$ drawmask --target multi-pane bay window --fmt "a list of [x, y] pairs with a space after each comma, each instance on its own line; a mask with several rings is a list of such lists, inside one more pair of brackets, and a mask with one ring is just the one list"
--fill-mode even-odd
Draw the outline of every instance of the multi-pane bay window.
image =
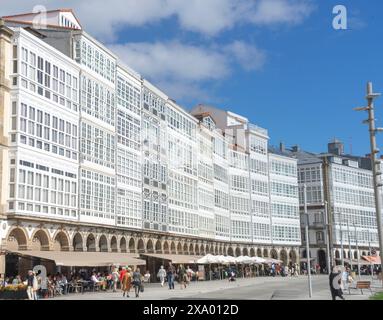
[[273, 159], [271, 161], [271, 167], [270, 172], [275, 174], [293, 177], [296, 177], [297, 175], [297, 167], [295, 163], [289, 163], [284, 161], [280, 161]]
[[251, 201], [247, 198], [242, 197], [238, 196], [231, 195], [230, 198], [230, 204], [231, 212], [235, 214], [245, 215], [249, 215], [250, 214], [249, 209], [249, 201]]
[[249, 178], [247, 177], [242, 176], [238, 175], [231, 175], [230, 178], [230, 187], [232, 190], [244, 192], [249, 192]]
[[66, 69], [66, 67], [57, 64], [54, 57], [48, 57], [41, 56], [35, 51], [29, 50], [28, 48], [22, 47], [21, 68], [21, 86], [36, 93], [52, 102], [53, 102], [76, 112], [78, 111], [78, 101], [79, 97], [78, 90], [78, 74]]
[[68, 121], [58, 114], [51, 112], [46, 112], [43, 110], [34, 106], [21, 103], [19, 106], [19, 122], [20, 142], [28, 145], [57, 155], [76, 160], [78, 159], [78, 128], [74, 121]]
[[[323, 201], [322, 188], [323, 187], [319, 185], [317, 186], [307, 186], [306, 189], [306, 199], [307, 203], [320, 203], [320, 205]], [[299, 200], [301, 204], [302, 202], [303, 204], [304, 200], [303, 188], [300, 188], [299, 191]]]
[[361, 172], [361, 170], [355, 171], [357, 170], [352, 170], [346, 167], [342, 168], [343, 167], [333, 167], [333, 173], [334, 181], [340, 183], [347, 184], [364, 188], [371, 188], [372, 182], [372, 176], [371, 172]]
[[121, 110], [117, 110], [117, 127], [118, 143], [120, 143], [136, 150], [140, 150], [140, 143], [141, 135], [140, 137], [141, 129], [141, 125], [140, 121], [136, 118]]
[[300, 234], [301, 230], [299, 225], [273, 225], [273, 239], [274, 241], [293, 242], [300, 242]]
[[252, 200], [252, 212], [254, 216], [261, 217], [269, 217], [270, 215], [269, 202], [257, 200]]
[[140, 93], [140, 89], [124, 79], [118, 75], [117, 80], [117, 102], [119, 107], [122, 107], [130, 111], [139, 116], [141, 115], [140, 104], [141, 100]]
[[229, 153], [230, 166], [234, 168], [241, 169], [247, 171], [248, 171], [248, 159], [247, 155], [243, 153], [230, 150]]
[[114, 100], [115, 98], [114, 91], [107, 86], [102, 84], [101, 83], [83, 75], [81, 78], [82, 83], [81, 92], [81, 107], [82, 111], [110, 125], [114, 126], [115, 120], [115, 105]]
[[284, 218], [295, 219], [299, 219], [299, 209], [298, 204], [284, 203], [273, 202], [271, 205], [272, 215], [274, 217]]
[[250, 135], [249, 139], [250, 149], [253, 152], [260, 153], [258, 154], [266, 155], [267, 153], [267, 140], [263, 139], [253, 135]]
[[133, 186], [141, 189], [142, 178], [141, 161], [140, 157], [136, 154], [127, 150], [122, 148], [118, 148], [117, 155], [117, 178], [118, 182], [127, 185]]
[[82, 169], [81, 172], [81, 199], [80, 203], [81, 209], [81, 215], [112, 220], [114, 219], [115, 203], [115, 177], [109, 176], [88, 170]]
[[83, 37], [75, 42], [76, 61], [89, 68], [104, 78], [113, 83], [115, 82], [115, 78], [116, 64], [115, 59], [108, 55], [102, 50]]
[[232, 220], [231, 223], [231, 233], [233, 238], [237, 240], [247, 240], [251, 237], [250, 222], [240, 221], [236, 220]]
[[268, 196], [269, 188], [268, 190], [269, 184], [267, 181], [258, 180], [256, 179], [251, 179], [251, 192], [254, 194], [262, 195], [264, 196]]
[[113, 169], [115, 166], [115, 143], [114, 134], [108, 132], [89, 123], [83, 122], [81, 124], [81, 149], [82, 155], [85, 160]]
[[17, 192], [16, 197], [18, 205], [16, 210], [23, 211], [27, 211], [34, 214], [47, 214], [73, 218], [77, 216], [77, 174], [72, 172], [65, 171], [58, 168], [53, 168], [37, 163], [24, 160], [20, 160], [17, 175]]
[[228, 183], [228, 174], [227, 169], [217, 164], [214, 164], [214, 178], [222, 182], [227, 183]]
[[142, 228], [142, 197], [141, 193], [134, 192], [120, 188], [118, 188], [117, 193], [117, 203], [116, 208], [117, 224], [119, 225], [132, 227], [137, 228]]
[[250, 158], [250, 170], [252, 173], [256, 173], [267, 176], [268, 175], [267, 166], [268, 165], [267, 162], [256, 159]]
[[228, 210], [229, 208], [229, 197], [228, 193], [222, 191], [217, 189], [214, 190], [215, 194], [215, 206], [223, 209]]
[[296, 185], [283, 182], [272, 181], [271, 184], [271, 191], [273, 195], [274, 195], [293, 198], [297, 197], [298, 193], [298, 188]]
[[270, 225], [265, 223], [253, 223], [253, 235], [254, 239], [261, 240], [270, 240]]

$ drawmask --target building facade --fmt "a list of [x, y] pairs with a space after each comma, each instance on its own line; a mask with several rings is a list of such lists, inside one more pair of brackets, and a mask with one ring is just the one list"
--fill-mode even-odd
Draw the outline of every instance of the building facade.
[[[309, 234], [310, 256], [323, 270], [326, 266], [327, 254], [332, 263], [341, 264], [342, 257], [348, 264], [352, 258], [354, 267], [357, 259], [361, 259], [361, 255], [379, 254], [378, 234], [375, 211], [374, 193], [372, 180], [371, 161], [368, 157], [359, 157], [345, 154], [343, 150], [343, 144], [337, 140], [328, 144], [328, 153], [316, 154], [303, 151], [296, 147], [289, 153], [298, 159], [298, 167], [299, 195], [302, 218], [302, 248], [301, 252], [302, 258], [306, 258], [306, 240], [304, 229], [307, 218], [303, 216], [304, 210], [304, 202], [303, 185], [306, 185], [306, 200], [309, 223]], [[327, 247], [331, 249], [327, 253]]]
[[[0, 26], [0, 124], [1, 183], [0, 244], [2, 251], [45, 250], [146, 253], [255, 255], [282, 259], [286, 263], [297, 262], [300, 243], [297, 182], [297, 161], [287, 155], [269, 152], [267, 130], [251, 124], [245, 117], [215, 108], [199, 105], [189, 113], [156, 87], [125, 65], [103, 45], [83, 31], [79, 22], [69, 10], [55, 10], [49, 13], [49, 25], [38, 29], [32, 23], [35, 14], [5, 17]], [[6, 264], [2, 254], [2, 270]]]

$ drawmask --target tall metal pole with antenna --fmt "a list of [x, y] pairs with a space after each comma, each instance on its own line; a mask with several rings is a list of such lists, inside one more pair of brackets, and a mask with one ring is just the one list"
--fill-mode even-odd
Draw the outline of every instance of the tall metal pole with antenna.
[[308, 278], [309, 294], [309, 298], [312, 298], [312, 290], [311, 269], [311, 261], [310, 257], [309, 238], [309, 215], [307, 209], [307, 188], [305, 183], [303, 186], [304, 210], [304, 215], [303, 215], [306, 219], [305, 232], [306, 242], [306, 246], [307, 270]]
[[373, 93], [372, 83], [368, 81], [367, 86], [367, 93], [366, 98], [368, 103], [367, 107], [354, 108], [357, 111], [368, 111], [368, 119], [362, 122], [364, 123], [368, 123], [369, 127], [370, 138], [371, 156], [371, 160], [373, 175], [373, 183], [375, 199], [376, 217], [378, 233], [379, 245], [381, 260], [381, 275], [382, 287], [383, 285], [383, 250], [382, 215], [382, 201], [380, 191], [379, 189], [382, 185], [380, 177], [379, 176], [383, 173], [380, 171], [380, 167], [381, 161], [376, 159], [376, 154], [379, 153], [379, 149], [377, 149], [376, 142], [376, 133], [383, 131], [383, 128], [376, 128], [375, 126], [374, 103], [374, 99], [380, 96], [380, 93]]

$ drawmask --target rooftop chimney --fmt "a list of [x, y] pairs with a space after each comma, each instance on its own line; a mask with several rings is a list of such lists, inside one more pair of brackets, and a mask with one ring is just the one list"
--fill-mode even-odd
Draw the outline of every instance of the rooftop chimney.
[[341, 141], [334, 139], [334, 141], [329, 143], [328, 144], [328, 153], [334, 154], [339, 156], [344, 154], [344, 145]]
[[293, 147], [292, 145], [292, 152], [299, 152], [300, 151], [300, 147], [298, 145], [294, 145]]
[[285, 146], [283, 142], [280, 142], [279, 147], [279, 148], [281, 152], [285, 152]]

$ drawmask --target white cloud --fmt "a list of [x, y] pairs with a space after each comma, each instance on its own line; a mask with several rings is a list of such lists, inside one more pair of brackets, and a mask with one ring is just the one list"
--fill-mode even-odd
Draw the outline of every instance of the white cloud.
[[[49, 10], [64, 7], [73, 9], [88, 32], [104, 41], [113, 42], [116, 32], [127, 26], [139, 26], [150, 25], [171, 17], [176, 17], [182, 29], [212, 36], [237, 25], [249, 23], [265, 25], [284, 23], [299, 23], [312, 12], [312, 0], [188, 0], [94, 0], [90, 1], [68, 0], [38, 0], [38, 4], [45, 5]], [[1, 0], [0, 15], [6, 15], [32, 11], [33, 6], [37, 4], [37, 0], [25, 0], [21, 1], [7, 0]]]
[[301, 22], [312, 13], [314, 7], [311, 1], [303, 0], [259, 0], [256, 5], [255, 10], [247, 15], [248, 20], [256, 24], [264, 25], [281, 24], [281, 23], [288, 24], [296, 24]]
[[255, 46], [246, 43], [241, 41], [235, 41], [225, 47], [226, 52], [232, 56], [246, 71], [258, 70], [263, 67], [266, 61], [266, 53], [262, 50], [259, 49]]
[[233, 71], [235, 64], [238, 64], [247, 71], [255, 70], [261, 68], [265, 62], [266, 56], [264, 52], [249, 44], [239, 41], [221, 47], [215, 46], [206, 47], [183, 44], [177, 41], [172, 42], [140, 43], [131, 43], [110, 45], [109, 48], [119, 56], [122, 61], [140, 73], [160, 86], [163, 90], [167, 89], [170, 95], [178, 99], [188, 97], [195, 97], [208, 96], [207, 92], [203, 88], [207, 82], [225, 80]]

